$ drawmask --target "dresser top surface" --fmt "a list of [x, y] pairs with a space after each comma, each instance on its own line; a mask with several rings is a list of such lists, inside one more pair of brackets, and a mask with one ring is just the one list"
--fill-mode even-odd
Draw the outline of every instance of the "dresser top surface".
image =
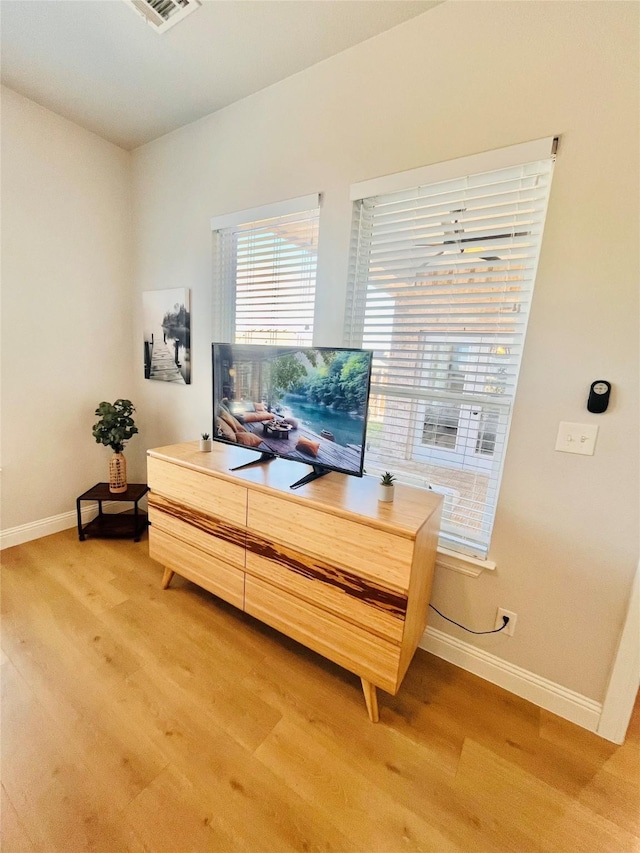
[[211, 452], [199, 452], [197, 441], [151, 449], [147, 452], [149, 456], [241, 484], [252, 490], [273, 494], [296, 503], [346, 518], [403, 536], [413, 537], [441, 506], [443, 498], [432, 491], [399, 484], [395, 488], [395, 499], [391, 502], [380, 502], [377, 498], [378, 477], [367, 476], [360, 478], [333, 472], [292, 491], [289, 486], [302, 476], [306, 470], [300, 464], [279, 458], [241, 470], [231, 472], [230, 468], [253, 460], [246, 450], [214, 442]]

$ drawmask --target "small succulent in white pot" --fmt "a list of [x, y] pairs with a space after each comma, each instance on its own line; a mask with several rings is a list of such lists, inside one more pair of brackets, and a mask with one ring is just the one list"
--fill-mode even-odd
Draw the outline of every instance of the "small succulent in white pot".
[[393, 501], [395, 488], [394, 484], [396, 477], [388, 471], [381, 475], [380, 481], [378, 487], [378, 501], [388, 502]]
[[205, 452], [210, 452], [212, 448], [212, 441], [209, 433], [204, 432], [206, 433], [202, 433], [201, 438], [199, 444], [199, 450]]

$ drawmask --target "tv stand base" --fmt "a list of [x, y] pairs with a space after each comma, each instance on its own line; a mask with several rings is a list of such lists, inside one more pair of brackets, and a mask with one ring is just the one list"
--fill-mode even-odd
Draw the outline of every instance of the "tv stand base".
[[277, 457], [273, 454], [262, 452], [260, 456], [252, 460], [241, 465], [230, 468], [229, 470], [233, 472], [271, 461]]
[[313, 470], [305, 476], [293, 483], [290, 487], [290, 489], [296, 489], [325, 475], [331, 473], [331, 469], [322, 466], [312, 465]]

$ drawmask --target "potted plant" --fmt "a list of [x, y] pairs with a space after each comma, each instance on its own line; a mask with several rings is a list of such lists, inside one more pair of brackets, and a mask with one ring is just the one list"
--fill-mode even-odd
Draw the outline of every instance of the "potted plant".
[[135, 408], [129, 399], [117, 399], [115, 403], [101, 402], [95, 411], [95, 415], [99, 416], [99, 421], [93, 427], [92, 433], [97, 443], [110, 447], [114, 451], [109, 466], [109, 490], [113, 493], [122, 493], [127, 490], [126, 461], [122, 451], [127, 441], [139, 432], [132, 417]]
[[212, 441], [209, 433], [206, 432], [201, 434], [201, 438], [199, 444], [199, 450], [205, 452], [210, 452], [212, 449]]
[[378, 487], [378, 501], [389, 502], [394, 500], [394, 493], [395, 485], [394, 487], [395, 476], [388, 471], [381, 475], [380, 481]]

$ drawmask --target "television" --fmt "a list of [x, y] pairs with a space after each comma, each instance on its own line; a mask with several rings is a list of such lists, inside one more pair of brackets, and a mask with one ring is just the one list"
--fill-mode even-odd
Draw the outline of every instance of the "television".
[[372, 351], [357, 349], [276, 345], [212, 343], [213, 424], [212, 437], [216, 441], [257, 451], [259, 456], [234, 470], [274, 459], [278, 457], [312, 465], [312, 471], [290, 486], [295, 489], [331, 471], [362, 477], [372, 357]]

